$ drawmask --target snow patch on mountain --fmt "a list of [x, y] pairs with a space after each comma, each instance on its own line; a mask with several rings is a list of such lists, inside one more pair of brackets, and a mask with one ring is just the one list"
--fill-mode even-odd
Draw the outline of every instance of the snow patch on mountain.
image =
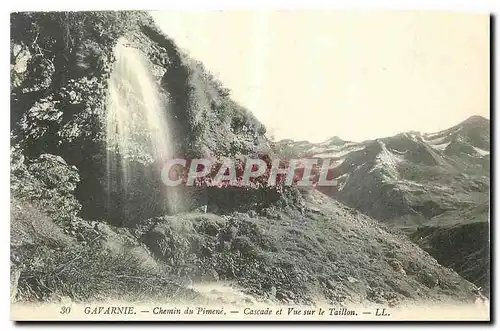
[[476, 152], [482, 156], [485, 156], [490, 154], [490, 152], [486, 150], [481, 149], [476, 147], [473, 147]]
[[444, 151], [446, 148], [450, 143], [451, 142], [446, 142], [446, 143], [431, 145], [433, 148], [441, 151]]
[[324, 148], [326, 147], [321, 145], [313, 147], [308, 150], [308, 154], [309, 153], [313, 154], [313, 157], [322, 158], [341, 158], [352, 152], [360, 150], [364, 147], [357, 143], [347, 143], [346, 145], [340, 146], [335, 146], [333, 149], [331, 145], [330, 148]]
[[338, 191], [342, 191], [342, 190], [345, 186], [350, 176], [349, 172], [344, 174], [336, 178], [337, 182], [337, 189]]
[[431, 144], [440, 144], [446, 139], [462, 130], [462, 126], [461, 125], [457, 125], [457, 126], [444, 130], [434, 133], [424, 134], [423, 136], [423, 140], [428, 143]]
[[404, 160], [400, 157], [395, 155], [388, 150], [384, 142], [379, 141], [381, 148], [380, 152], [376, 158], [376, 163], [374, 167], [369, 171], [371, 172], [376, 171], [380, 171], [384, 179], [391, 180], [397, 180], [399, 177], [398, 164]]

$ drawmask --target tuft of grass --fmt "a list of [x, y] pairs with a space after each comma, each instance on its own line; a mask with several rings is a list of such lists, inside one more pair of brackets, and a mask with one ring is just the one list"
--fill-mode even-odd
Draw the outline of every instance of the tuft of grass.
[[150, 259], [150, 255], [139, 254], [130, 247], [123, 247], [118, 250], [107, 249], [102, 240], [102, 233], [88, 240], [79, 242], [73, 237], [64, 233], [63, 229], [49, 218], [44, 210], [27, 202], [13, 199], [11, 205], [11, 301], [59, 301], [66, 298], [79, 302], [130, 298], [134, 300], [141, 299], [170, 298], [176, 294], [182, 293], [185, 288], [168, 278], [166, 273], [157, 263], [146, 263]]
[[182, 286], [163, 276], [160, 271], [151, 267], [146, 268], [140, 259], [124, 251], [117, 254], [104, 249], [88, 246], [80, 246], [62, 250], [49, 250], [45, 247], [41, 246], [30, 253], [30, 260], [20, 272], [16, 300], [25, 301], [58, 301], [64, 298], [70, 298], [74, 301], [81, 302], [120, 299], [127, 297], [138, 299], [168, 298], [183, 289]]

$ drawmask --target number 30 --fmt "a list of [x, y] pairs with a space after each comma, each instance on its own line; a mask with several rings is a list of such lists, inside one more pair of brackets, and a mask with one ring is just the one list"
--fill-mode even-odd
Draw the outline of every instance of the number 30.
[[69, 314], [71, 310], [71, 307], [63, 306], [62, 305], [60, 312], [60, 314]]

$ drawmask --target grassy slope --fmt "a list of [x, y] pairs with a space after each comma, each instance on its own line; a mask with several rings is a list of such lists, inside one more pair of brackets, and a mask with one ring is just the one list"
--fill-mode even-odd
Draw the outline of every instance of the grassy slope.
[[[39, 217], [28, 226], [25, 220], [33, 216], [34, 207], [14, 201], [12, 223], [16, 233], [26, 233], [32, 241], [20, 240], [14, 250], [22, 264], [13, 264], [20, 272], [17, 300], [56, 300], [63, 297], [84, 301], [103, 299], [165, 300], [170, 297], [196, 298], [196, 294], [182, 284], [205, 282], [234, 283], [246, 293], [258, 298], [281, 302], [310, 303], [321, 299], [334, 303], [369, 302], [393, 305], [415, 301], [468, 301], [472, 296], [473, 285], [464, 280], [453, 271], [443, 267], [404, 236], [382, 227], [375, 221], [337, 203], [326, 203], [328, 198], [316, 192], [308, 200], [305, 215], [281, 213], [275, 218], [236, 213], [224, 216], [211, 214], [184, 214], [153, 219], [144, 222], [135, 229], [115, 228], [102, 224], [85, 240], [76, 242], [69, 231], [56, 225], [46, 217]], [[38, 236], [32, 229], [51, 227], [49, 238]]]
[[152, 252], [155, 257], [163, 261], [179, 272], [180, 276], [196, 280], [235, 282], [247, 292], [258, 296], [283, 302], [297, 302], [306, 303], [321, 299], [336, 303], [349, 302], [371, 302], [394, 304], [416, 300], [452, 300], [467, 301], [474, 286], [450, 269], [441, 266], [404, 235], [382, 227], [379, 223], [344, 206], [315, 191], [308, 199], [305, 214], [301, 215], [297, 212], [281, 213], [274, 218], [238, 213], [224, 216], [209, 214], [186, 214], [148, 220], [139, 227], [136, 235]]

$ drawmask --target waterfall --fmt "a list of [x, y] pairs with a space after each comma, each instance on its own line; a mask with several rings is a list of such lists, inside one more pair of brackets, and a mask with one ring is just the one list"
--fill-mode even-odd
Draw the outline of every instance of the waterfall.
[[107, 185], [109, 212], [120, 212], [126, 216], [131, 212], [135, 212], [134, 205], [148, 209], [154, 205], [158, 213], [168, 210], [173, 210], [176, 200], [172, 192], [165, 191], [165, 187], [159, 187], [160, 171], [164, 161], [172, 157], [173, 145], [166, 115], [168, 111], [168, 102], [163, 102], [156, 81], [151, 73], [148, 59], [137, 49], [128, 45], [126, 39], [120, 39], [115, 48], [115, 60], [109, 81], [106, 120], [107, 168]]

